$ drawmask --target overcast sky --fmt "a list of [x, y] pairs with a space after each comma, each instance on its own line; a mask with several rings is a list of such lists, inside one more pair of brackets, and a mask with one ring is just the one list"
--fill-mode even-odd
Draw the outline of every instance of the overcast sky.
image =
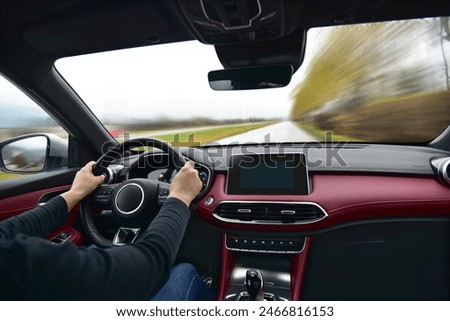
[[[313, 29], [308, 32], [307, 50], [303, 64], [294, 75], [290, 85], [284, 88], [264, 90], [229, 91], [214, 91], [209, 87], [207, 76], [209, 71], [223, 68], [218, 59], [213, 46], [201, 44], [197, 41], [152, 46], [65, 58], [56, 62], [57, 69], [98, 117], [104, 122], [111, 121], [125, 123], [136, 120], [181, 119], [196, 117], [204, 117], [216, 119], [281, 118], [288, 118], [292, 105], [291, 97], [294, 89], [303, 79], [306, 69], [321, 43], [327, 36], [326, 32], [318, 33], [318, 29]], [[17, 90], [0, 77], [0, 106], [12, 107], [16, 110], [24, 110], [35, 104], [27, 97], [16, 94]], [[0, 122], [0, 127], [15, 126], [13, 119], [3, 118]], [[44, 113], [36, 108], [31, 108], [34, 115]], [[28, 113], [23, 111], [24, 121], [28, 121]], [[16, 118], [21, 114], [14, 113]]]
[[140, 119], [205, 117], [220, 119], [260, 117], [269, 118], [288, 118], [292, 102], [290, 98], [293, 89], [301, 76], [301, 72], [297, 72], [290, 86], [280, 89], [218, 92], [210, 89], [207, 79], [208, 72], [212, 70], [223, 69], [217, 57], [213, 46], [205, 45], [195, 41], [176, 44], [160, 45], [63, 59], [56, 62], [56, 66], [59, 71], [100, 118]]
[[[292, 105], [291, 95], [294, 88], [303, 76], [304, 67], [297, 71], [288, 87], [266, 90], [227, 91], [221, 92], [210, 89], [207, 78], [208, 71], [223, 69], [218, 59], [213, 46], [202, 44], [196, 40], [182, 43], [152, 46], [65, 58], [57, 61], [55, 65], [58, 70], [101, 121], [110, 120], [126, 123], [133, 120], [182, 119], [197, 117], [204, 117], [216, 119], [287, 118]], [[47, 118], [46, 114], [30, 99], [0, 75], [0, 108], [3, 113], [14, 114], [14, 119], [0, 118], [0, 128], [18, 127], [14, 121], [27, 122], [30, 117], [39, 118]], [[307, 53], [312, 53], [318, 44], [312, 41], [314, 30], [308, 33], [309, 41]], [[306, 65], [313, 54], [306, 54], [304, 65]]]

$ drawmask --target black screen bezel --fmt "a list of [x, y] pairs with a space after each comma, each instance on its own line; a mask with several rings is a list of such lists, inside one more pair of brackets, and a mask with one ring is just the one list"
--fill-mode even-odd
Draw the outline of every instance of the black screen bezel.
[[[288, 154], [242, 154], [230, 156], [227, 182], [227, 186], [226, 190], [227, 194], [254, 195], [305, 195], [310, 194], [310, 185], [307, 165], [306, 164], [306, 156], [302, 153], [290, 153]], [[244, 188], [240, 186], [240, 179], [241, 161], [248, 163], [257, 163], [263, 161], [272, 161], [279, 162], [288, 160], [292, 160], [294, 163], [299, 165], [295, 167], [294, 176], [295, 174], [294, 184], [294, 188]]]

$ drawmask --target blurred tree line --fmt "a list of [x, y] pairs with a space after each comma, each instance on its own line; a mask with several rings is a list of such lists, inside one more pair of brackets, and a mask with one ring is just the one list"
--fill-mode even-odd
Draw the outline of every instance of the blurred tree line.
[[445, 43], [450, 41], [450, 33], [449, 18], [441, 18], [354, 25], [325, 28], [320, 30], [314, 40], [320, 42], [310, 65], [306, 67], [306, 76], [302, 82], [298, 84], [293, 93], [293, 106], [290, 117], [295, 119], [311, 110], [318, 108], [327, 102], [346, 97], [355, 97], [360, 102], [387, 96], [396, 96], [409, 93], [426, 92], [442, 89], [449, 89], [449, 73], [448, 62], [450, 45]]
[[[413, 139], [414, 131], [409, 134], [403, 130], [394, 135], [394, 126], [402, 128], [397, 122], [405, 122], [405, 128], [418, 118], [423, 118], [418, 125], [420, 134], [418, 140], [435, 137], [436, 131], [446, 127], [450, 121], [449, 116], [445, 116], [440, 125], [432, 124], [436, 119], [421, 116], [430, 111], [428, 104], [420, 105], [427, 100], [423, 97], [439, 103], [438, 111], [450, 115], [450, 102], [447, 103], [450, 84], [449, 66], [450, 52], [450, 22], [448, 17], [412, 20], [322, 28], [314, 32], [314, 37], [307, 40], [316, 42], [313, 46], [311, 62], [306, 68], [304, 79], [297, 85], [292, 94], [293, 102], [290, 118], [304, 123], [308, 123], [323, 130], [329, 130], [358, 139], [378, 141]], [[382, 136], [372, 136], [366, 124], [374, 122], [385, 131]], [[430, 132], [428, 127], [440, 127]], [[432, 93], [438, 93], [438, 97], [428, 96]], [[403, 104], [412, 106], [410, 111]]]

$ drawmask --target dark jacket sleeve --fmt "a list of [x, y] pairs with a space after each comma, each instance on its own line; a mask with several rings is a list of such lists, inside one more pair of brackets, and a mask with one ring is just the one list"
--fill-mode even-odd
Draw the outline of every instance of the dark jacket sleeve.
[[14, 278], [15, 284], [21, 288], [29, 299], [52, 300], [58, 299], [65, 300], [148, 300], [157, 292], [167, 279], [172, 265], [174, 261], [188, 221], [190, 212], [186, 205], [178, 199], [169, 198], [162, 207], [158, 215], [136, 243], [121, 247], [105, 249], [89, 249], [68, 243], [56, 245], [38, 238], [32, 238], [22, 235], [17, 236], [9, 241], [9, 249], [0, 247], [2, 261], [6, 257], [10, 263], [8, 267], [10, 275]]
[[44, 205], [35, 208], [20, 215], [15, 216], [0, 222], [0, 240], [13, 238], [15, 236], [20, 233], [30, 236], [46, 237], [55, 229], [61, 225], [67, 220], [68, 212], [67, 204], [61, 196], [57, 196]]

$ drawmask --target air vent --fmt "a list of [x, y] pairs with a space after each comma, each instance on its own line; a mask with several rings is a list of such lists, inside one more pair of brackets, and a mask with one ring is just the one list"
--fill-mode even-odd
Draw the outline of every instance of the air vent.
[[323, 219], [327, 216], [326, 212], [318, 205], [314, 203], [304, 202], [299, 203], [289, 202], [222, 202], [213, 210], [213, 215], [220, 220], [229, 222], [244, 223], [267, 224], [304, 224], [316, 222]]
[[443, 173], [446, 180], [449, 185], [450, 183], [450, 161], [447, 161], [446, 165], [444, 169], [444, 172]]
[[444, 157], [442, 158], [438, 158], [431, 160], [431, 163], [435, 172], [438, 176], [440, 182], [445, 185], [450, 186], [450, 157]]

